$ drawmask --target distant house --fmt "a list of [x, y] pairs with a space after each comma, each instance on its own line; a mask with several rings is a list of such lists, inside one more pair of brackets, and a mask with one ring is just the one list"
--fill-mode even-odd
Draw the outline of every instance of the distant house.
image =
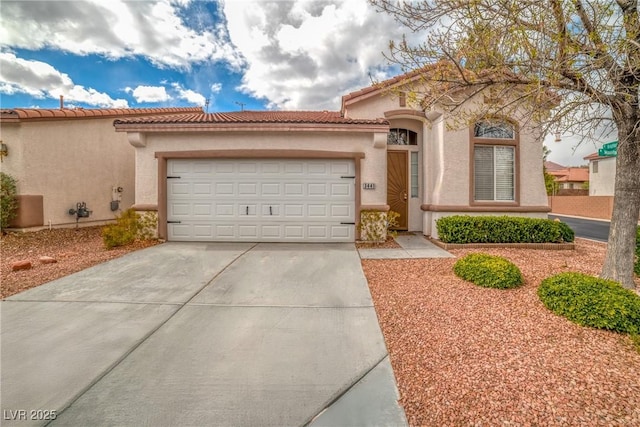
[[[124, 134], [115, 132], [113, 126], [114, 119], [141, 117], [157, 117], [183, 113], [202, 113], [202, 108], [120, 109], [18, 109], [0, 110], [0, 138], [4, 149], [0, 169], [17, 180], [19, 208], [17, 217], [11, 225], [17, 228], [76, 225], [76, 220], [81, 224], [96, 224], [111, 220], [123, 209], [129, 208], [135, 201], [135, 151]], [[83, 214], [90, 211], [87, 217], [77, 215], [78, 210]]]
[[[123, 118], [115, 121], [116, 131], [129, 138], [136, 151], [136, 210], [158, 212], [158, 235], [169, 240], [186, 241], [351, 242], [359, 238], [357, 231], [365, 212], [378, 212], [384, 215], [390, 210], [399, 213], [398, 228], [437, 237], [436, 219], [451, 215], [512, 215], [545, 218], [549, 210], [542, 173], [542, 139], [527, 121], [519, 122], [510, 117], [485, 117], [479, 114], [462, 130], [437, 107], [427, 112], [403, 95], [408, 79], [418, 80], [422, 76], [415, 74], [392, 79], [343, 96], [340, 111], [249, 111], [150, 118]], [[485, 101], [483, 95], [477, 95], [468, 105], [473, 106]], [[391, 96], [386, 89], [401, 95]]]
[[557, 163], [550, 161], [544, 161], [544, 166], [547, 172], [563, 170], [566, 169], [566, 166], [561, 165]]
[[586, 167], [568, 167], [568, 168], [552, 170], [548, 169], [546, 170], [550, 175], [554, 176], [556, 181], [559, 185], [559, 190], [583, 190], [589, 181], [589, 169]]
[[616, 167], [616, 157], [612, 156], [601, 156], [596, 152], [584, 157], [584, 159], [589, 161], [589, 196], [613, 196], [614, 192]]

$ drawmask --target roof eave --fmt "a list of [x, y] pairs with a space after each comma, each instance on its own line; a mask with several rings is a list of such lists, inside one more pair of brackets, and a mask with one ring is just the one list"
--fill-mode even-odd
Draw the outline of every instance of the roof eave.
[[265, 131], [280, 132], [297, 131], [312, 132], [316, 131], [323, 132], [388, 132], [389, 128], [389, 123], [150, 123], [146, 124], [140, 123], [119, 123], [115, 122], [114, 125], [117, 132], [139, 132], [154, 133], [177, 132], [212, 132]]

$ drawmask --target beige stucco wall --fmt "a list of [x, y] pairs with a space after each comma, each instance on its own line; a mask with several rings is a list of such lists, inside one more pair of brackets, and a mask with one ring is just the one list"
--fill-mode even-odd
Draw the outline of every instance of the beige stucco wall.
[[[470, 206], [470, 168], [471, 156], [469, 127], [464, 124], [472, 120], [475, 112], [480, 110], [483, 97], [477, 96], [462, 109], [459, 116], [445, 119], [436, 109], [427, 113], [428, 119], [398, 120], [390, 119], [390, 127], [404, 127], [414, 130], [415, 125], [421, 126], [420, 159], [421, 169], [420, 173], [422, 189], [420, 204], [446, 206]], [[520, 127], [519, 132], [519, 173], [516, 178], [519, 191], [519, 203], [521, 207], [532, 206], [539, 207], [548, 205], [542, 170], [542, 140], [537, 132], [528, 127]], [[398, 96], [391, 94], [385, 96], [377, 94], [365, 98], [346, 107], [346, 113], [349, 117], [366, 118], [385, 117], [386, 112], [409, 109], [410, 105], [401, 108]], [[456, 213], [420, 211], [420, 205], [410, 202], [409, 224], [411, 229], [416, 230], [420, 229], [427, 235], [435, 233], [435, 220], [440, 217]], [[546, 217], [545, 213], [524, 213], [523, 216]], [[497, 206], [496, 213], [501, 214]], [[522, 215], [514, 212], [510, 215]]]
[[[589, 164], [589, 196], [613, 196], [615, 184], [616, 161], [616, 157], [609, 157], [591, 161]], [[593, 173], [593, 165], [596, 160], [598, 163], [598, 173]]]
[[216, 150], [300, 150], [354, 152], [364, 152], [366, 157], [361, 161], [361, 183], [376, 183], [376, 190], [361, 190], [361, 205], [386, 205], [386, 147], [374, 148], [373, 133], [321, 132], [262, 132], [209, 132], [187, 133], [146, 133], [146, 146], [136, 148], [136, 167], [137, 173], [135, 205], [158, 204], [158, 168], [154, 153], [167, 151]]
[[80, 225], [112, 220], [117, 212], [111, 212], [112, 187], [123, 187], [121, 207], [125, 209], [133, 205], [135, 178], [134, 150], [123, 133], [116, 133], [113, 126], [113, 118], [97, 119], [45, 120], [41, 121], [26, 120], [19, 123], [0, 123], [0, 137], [9, 149], [9, 154], [0, 165], [2, 171], [16, 177], [19, 194], [43, 196], [44, 226], [75, 225], [75, 216], [69, 215], [68, 210], [76, 207], [77, 202], [86, 202], [88, 208], [93, 211], [90, 217], [80, 219]]

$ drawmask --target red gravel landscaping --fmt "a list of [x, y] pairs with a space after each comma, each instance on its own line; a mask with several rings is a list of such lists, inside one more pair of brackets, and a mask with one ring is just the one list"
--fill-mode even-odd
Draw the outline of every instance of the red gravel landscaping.
[[[597, 275], [604, 259], [605, 245], [577, 239], [575, 251], [557, 251], [510, 249], [489, 249], [481, 252], [507, 257], [520, 268], [526, 280], [525, 286], [511, 290], [481, 288], [456, 277], [451, 270], [456, 259], [362, 260], [388, 349], [401, 396], [401, 402], [412, 426], [640, 426], [640, 354], [628, 336], [579, 326], [547, 310], [539, 300], [535, 291], [543, 278], [564, 271], [577, 271]], [[458, 257], [480, 250], [451, 250]]]

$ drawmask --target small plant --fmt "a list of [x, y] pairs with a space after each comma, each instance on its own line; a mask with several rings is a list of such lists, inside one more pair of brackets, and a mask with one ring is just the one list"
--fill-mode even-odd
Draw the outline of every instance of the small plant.
[[18, 206], [16, 197], [17, 191], [16, 180], [11, 176], [0, 171], [0, 229], [4, 230], [9, 227], [10, 222], [15, 218]]
[[138, 239], [149, 239], [154, 237], [157, 224], [157, 214], [153, 213], [147, 213], [141, 216], [132, 209], [128, 209], [116, 218], [116, 223], [105, 226], [102, 231], [103, 241], [106, 248], [110, 249], [119, 246], [129, 245]]
[[632, 291], [623, 288], [619, 283], [612, 281], [574, 272], [567, 272], [558, 274], [543, 280], [538, 290], [538, 296], [546, 307], [555, 313], [564, 317], [580, 325], [609, 330], [636, 335], [640, 334], [640, 297]]
[[501, 289], [506, 289], [518, 287], [524, 283], [524, 279], [518, 267], [505, 258], [481, 253], [474, 253], [466, 256], [457, 261], [453, 268], [455, 274], [459, 277], [480, 286]]
[[395, 236], [398, 233], [393, 229], [398, 227], [398, 219], [400, 214], [394, 211], [385, 212], [374, 210], [363, 210], [360, 214], [360, 222], [358, 228], [359, 231], [363, 240], [381, 243], [385, 241], [387, 235]]

